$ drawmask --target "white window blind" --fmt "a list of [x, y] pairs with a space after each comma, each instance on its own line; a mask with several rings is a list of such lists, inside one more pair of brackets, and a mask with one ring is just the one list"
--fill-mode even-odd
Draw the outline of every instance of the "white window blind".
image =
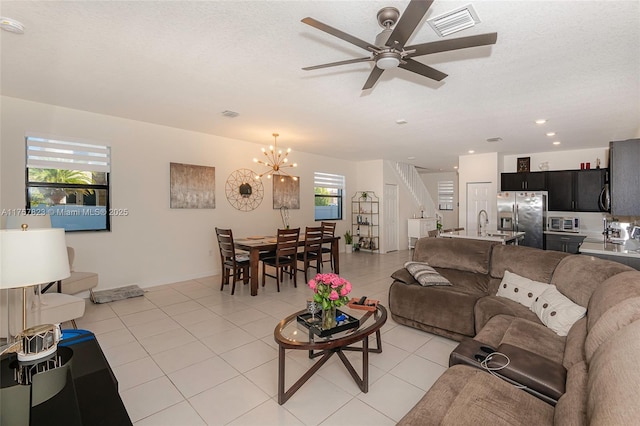
[[31, 136], [27, 136], [26, 140], [27, 160], [27, 168], [63, 169], [68, 170], [76, 170], [98, 172], [110, 172], [110, 146], [99, 145], [77, 142], [56, 140], [42, 137]]
[[454, 182], [448, 180], [446, 181], [438, 181], [438, 202], [439, 210], [453, 210], [454, 196]]
[[345, 186], [345, 177], [341, 175], [333, 174], [318, 172], [314, 172], [314, 187], [331, 188], [341, 189], [344, 190]]

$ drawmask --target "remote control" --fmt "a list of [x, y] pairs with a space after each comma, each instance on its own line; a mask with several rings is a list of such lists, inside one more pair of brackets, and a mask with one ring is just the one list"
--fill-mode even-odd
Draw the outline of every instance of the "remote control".
[[359, 300], [359, 301], [355, 303], [358, 305], [364, 305], [365, 302], [367, 298], [367, 296], [362, 296]]

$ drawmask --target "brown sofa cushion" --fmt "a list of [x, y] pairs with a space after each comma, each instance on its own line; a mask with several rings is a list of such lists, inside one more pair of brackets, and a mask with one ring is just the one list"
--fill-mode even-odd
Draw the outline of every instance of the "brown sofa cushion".
[[402, 426], [413, 425], [525, 425], [548, 425], [553, 423], [553, 407], [539, 399], [523, 391], [515, 389], [512, 385], [483, 371], [465, 365], [455, 365], [447, 370], [416, 405], [398, 424]]
[[640, 404], [638, 404], [638, 385], [640, 381], [640, 359], [637, 355], [640, 351], [640, 321], [637, 321], [623, 328], [598, 348], [589, 364], [589, 374], [587, 388], [587, 420], [589, 425], [636, 425], [640, 416]]
[[391, 276], [394, 280], [399, 281], [406, 284], [419, 284], [406, 268], [401, 268], [392, 273]]
[[539, 282], [549, 283], [556, 267], [569, 254], [555, 251], [546, 251], [534, 248], [522, 246], [500, 245], [493, 248], [491, 260], [491, 269], [490, 274], [492, 278], [503, 278], [505, 270], [530, 279]]
[[500, 315], [507, 315], [518, 318], [526, 319], [537, 323], [541, 323], [536, 314], [526, 307], [514, 301], [497, 296], [489, 296], [479, 299], [475, 306], [474, 313], [476, 330], [480, 331], [492, 317]]
[[491, 248], [498, 243], [490, 241], [459, 239], [439, 238], [421, 238], [416, 243], [413, 259], [414, 261], [425, 262], [436, 268], [456, 269], [462, 271], [473, 272], [483, 274], [488, 274], [491, 252]]
[[569, 370], [574, 365], [586, 361], [585, 354], [585, 341], [587, 334], [587, 317], [583, 317], [573, 325], [566, 338], [564, 353], [563, 365]]
[[554, 332], [538, 322], [538, 323], [507, 315], [499, 315], [492, 318], [477, 334], [474, 339], [497, 348], [501, 344], [509, 344], [529, 351], [549, 359], [557, 363], [562, 363], [566, 338], [559, 336]]
[[394, 318], [401, 317], [411, 322], [399, 321], [404, 324], [412, 325], [416, 323], [450, 331], [456, 334], [472, 337], [475, 335], [474, 318], [474, 307], [477, 300], [486, 294], [488, 276], [475, 273], [436, 268], [437, 271], [451, 282], [453, 286], [437, 286], [425, 288], [418, 284], [406, 284], [399, 281], [393, 281], [389, 291], [389, 307]]
[[558, 401], [555, 408], [554, 419], [554, 425], [563, 426], [574, 426], [587, 424], [586, 419], [586, 415], [587, 395], [586, 388], [588, 376], [587, 373], [587, 366], [585, 362], [580, 362], [570, 368], [567, 373], [566, 392]]
[[553, 275], [551, 283], [555, 285], [560, 292], [576, 303], [584, 307], [587, 307], [592, 294], [596, 287], [612, 276], [625, 271], [634, 271], [630, 267], [617, 262], [610, 261], [586, 255], [574, 255], [568, 256], [561, 260]]

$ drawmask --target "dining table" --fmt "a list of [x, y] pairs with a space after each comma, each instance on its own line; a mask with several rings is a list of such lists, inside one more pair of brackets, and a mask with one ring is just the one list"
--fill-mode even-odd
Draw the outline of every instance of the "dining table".
[[[255, 297], [258, 293], [258, 283], [260, 252], [275, 252], [277, 244], [276, 236], [249, 236], [247, 237], [234, 238], [234, 245], [236, 249], [248, 251], [250, 259], [250, 275], [251, 295]], [[323, 243], [331, 243], [331, 254], [334, 260], [334, 273], [339, 274], [339, 236], [323, 237]], [[304, 234], [300, 234], [298, 246], [304, 246], [305, 242], [304, 238]]]

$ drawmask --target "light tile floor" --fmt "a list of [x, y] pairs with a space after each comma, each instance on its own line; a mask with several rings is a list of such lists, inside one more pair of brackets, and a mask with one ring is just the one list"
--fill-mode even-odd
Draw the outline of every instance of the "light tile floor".
[[[276, 292], [275, 282], [270, 278], [256, 297], [251, 297], [249, 286], [237, 285], [236, 294], [231, 297], [229, 287], [220, 292], [220, 276], [214, 276], [146, 289], [145, 296], [96, 306], [88, 301], [85, 316], [77, 321], [79, 327], [94, 332], [118, 380], [121, 397], [135, 425], [394, 425], [406, 414], [446, 369], [449, 354], [458, 343], [398, 324], [389, 317], [382, 330], [383, 353], [370, 355], [369, 393], [362, 393], [337, 357], [333, 357], [283, 406], [277, 405], [277, 346], [273, 338], [274, 327], [283, 317], [303, 308], [311, 293], [301, 279], [297, 289], [288, 281], [281, 285], [281, 293]], [[390, 274], [411, 257], [407, 250], [383, 255], [365, 253], [341, 254], [341, 275], [353, 282], [353, 296], [367, 295], [387, 306]], [[288, 388], [314, 361], [308, 360], [306, 351], [289, 351], [286, 374]], [[361, 354], [350, 352], [347, 356], [356, 361]]]

